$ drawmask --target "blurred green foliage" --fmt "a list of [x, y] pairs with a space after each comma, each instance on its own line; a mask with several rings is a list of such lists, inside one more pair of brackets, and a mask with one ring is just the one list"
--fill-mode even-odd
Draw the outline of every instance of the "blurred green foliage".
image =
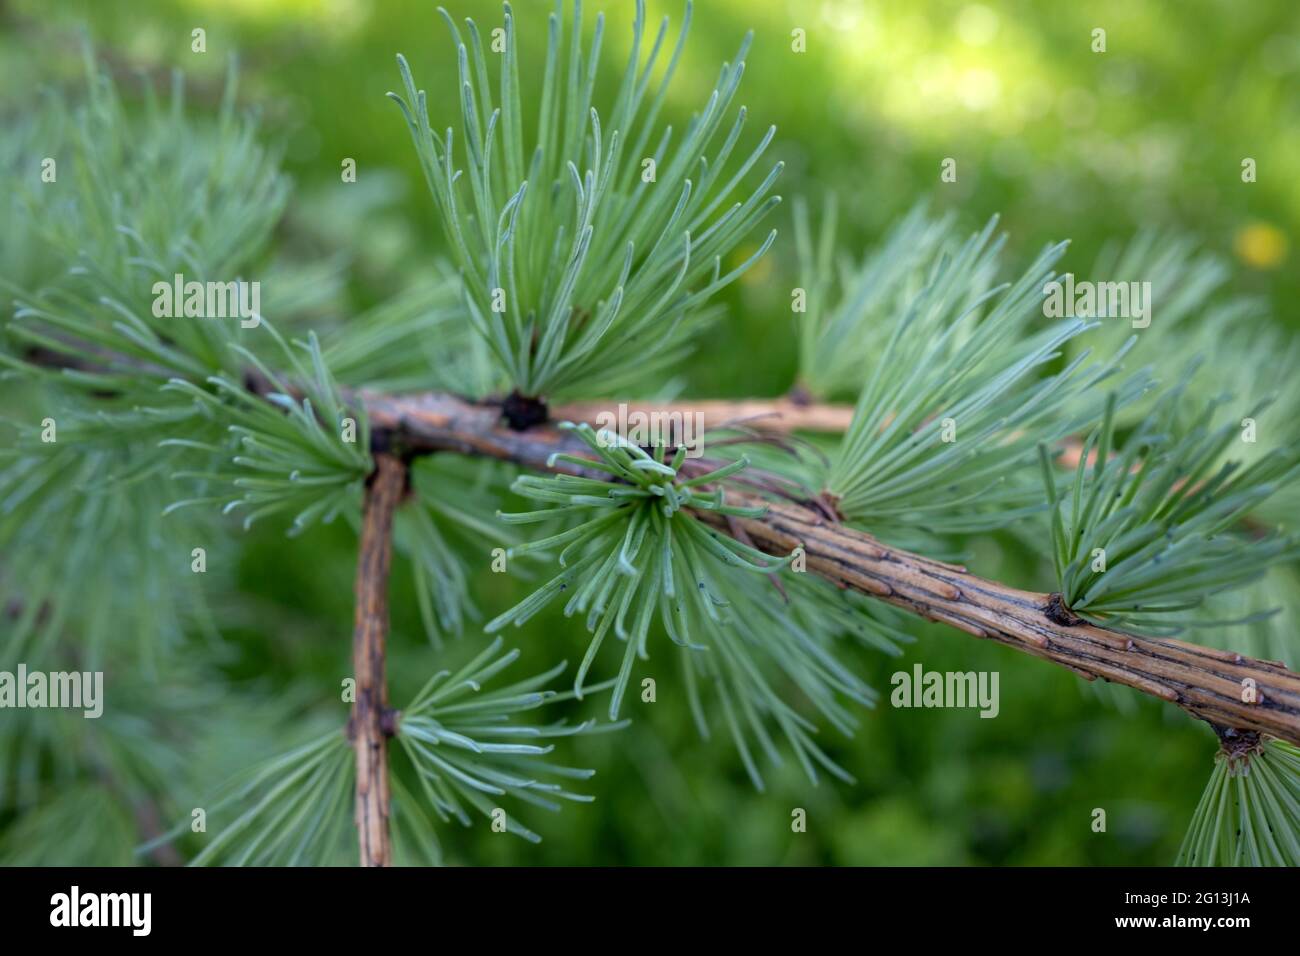
[[[1232, 291], [1263, 296], [1281, 323], [1300, 329], [1300, 273], [1294, 267], [1300, 207], [1300, 9], [1293, 1], [1053, 2], [702, 0], [667, 111], [681, 125], [748, 27], [756, 34], [741, 94], [756, 127], [778, 125], [774, 157], [787, 162], [782, 195], [839, 196], [844, 247], [855, 256], [921, 196], [973, 228], [996, 212], [1011, 237], [1010, 260], [1023, 261], [1049, 240], [1073, 239], [1064, 267], [1086, 270], [1106, 243], [1151, 226], [1185, 232], [1233, 264]], [[597, 801], [533, 823], [545, 839], [538, 847], [490, 832], [486, 824], [442, 829], [449, 861], [478, 864], [1161, 864], [1171, 862], [1209, 771], [1214, 742], [1209, 729], [1127, 691], [1099, 694], [1067, 672], [946, 628], [917, 625], [918, 640], [896, 661], [858, 650], [849, 658], [885, 697], [852, 740], [827, 735], [826, 748], [859, 782], [811, 787], [793, 762], [768, 773], [768, 792], [754, 791], [728, 739], [699, 740], [684, 703], [679, 670], [665, 647], [636, 673], [657, 678], [657, 703], [628, 699], [629, 730], [562, 743], [564, 762], [599, 769], [585, 788]], [[441, 239], [404, 123], [383, 93], [398, 86], [395, 53], [405, 53], [422, 79], [435, 125], [454, 121], [455, 65], [444, 27], [424, 0], [0, 0], [0, 120], [44, 85], [76, 89], [81, 24], [129, 91], [133, 72], [185, 71], [196, 108], [216, 108], [227, 54], [241, 57], [240, 101], [263, 112], [296, 185], [276, 255], [304, 267], [343, 257], [347, 280], [329, 314], [346, 315], [382, 302], [432, 270]], [[237, 584], [249, 602], [221, 620], [229, 647], [220, 664], [231, 678], [259, 684], [271, 694], [332, 693], [350, 651], [352, 532], [336, 525], [291, 540], [269, 526], [250, 532]], [[789, 289], [797, 284], [788, 209], [781, 210], [773, 254], [726, 294], [727, 315], [683, 372], [690, 395], [775, 395], [788, 388], [795, 372]], [[996, 720], [980, 720], [974, 710], [895, 710], [886, 705], [890, 675], [919, 661], [929, 670], [999, 670], [1002, 708]], [[404, 699], [422, 683], [430, 659], [408, 573], [394, 574], [393, 698]], [[580, 655], [588, 637], [553, 610], [517, 636], [532, 672]], [[1027, 587], [1047, 584], [1043, 562], [1017, 537], [983, 538], [971, 566]], [[632, 4], [609, 2], [605, 70], [613, 72], [626, 53]], [[489, 617], [524, 595], [530, 585], [483, 574], [474, 588]], [[518, 0], [525, 63], [539, 63], [546, 3]], [[450, 12], [493, 26], [501, 13], [496, 0], [447, 0]], [[460, 660], [485, 640], [474, 630], [441, 654]], [[957, 159], [957, 183], [938, 182], [943, 158]], [[207, 29], [207, 54], [191, 53], [190, 30]], [[651, 15], [681, 17], [678, 2], [653, 2]], [[792, 809], [807, 809], [808, 833], [791, 833]], [[340, 183], [343, 158], [356, 159], [358, 183]], [[1245, 156], [1258, 162], [1258, 183], [1240, 180]], [[1107, 810], [1107, 832], [1092, 832], [1093, 808]], [[1097, 26], [1108, 33], [1105, 54], [1090, 49]], [[807, 33], [807, 53], [790, 49], [796, 27]]]

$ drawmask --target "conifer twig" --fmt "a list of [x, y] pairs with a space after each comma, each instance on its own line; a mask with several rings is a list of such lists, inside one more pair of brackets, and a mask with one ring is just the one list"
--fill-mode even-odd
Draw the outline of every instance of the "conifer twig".
[[[709, 430], [740, 424], [762, 431], [785, 433], [798, 430], [827, 433], [847, 432], [854, 411], [851, 405], [815, 402], [793, 393], [776, 399], [721, 399], [694, 401], [650, 402], [635, 401], [623, 403], [627, 409], [649, 416], [703, 416], [704, 428]], [[565, 420], [599, 425], [601, 415], [618, 416], [620, 404], [606, 401], [590, 401], [561, 404], [550, 409], [550, 417], [557, 421]]]
[[375, 469], [366, 486], [356, 575], [353, 650], [355, 697], [348, 729], [356, 759], [355, 818], [360, 844], [360, 860], [362, 866], [388, 866], [393, 862], [389, 822], [390, 800], [386, 741], [393, 731], [393, 714], [389, 711], [385, 670], [387, 633], [389, 625], [388, 582], [391, 559], [393, 515], [405, 489], [407, 469], [404, 463], [392, 454], [382, 452], [375, 454]]
[[[806, 549], [808, 569], [842, 586], [861, 591], [909, 612], [1055, 662], [1092, 681], [1099, 676], [1177, 705], [1193, 716], [1219, 726], [1263, 733], [1300, 745], [1300, 676], [1280, 664], [1168, 638], [1150, 638], [1084, 623], [1052, 600], [1052, 595], [1019, 590], [972, 575], [966, 569], [888, 547], [867, 534], [845, 527], [829, 518], [811, 502], [773, 502], [749, 491], [732, 491], [727, 502], [740, 506], [767, 506], [765, 516], [715, 524], [725, 534], [743, 533], [760, 549], [783, 556], [799, 545]], [[521, 432], [501, 426], [498, 406], [474, 404], [445, 393], [397, 396], [362, 393], [373, 433], [412, 453], [447, 451], [496, 458], [534, 469], [553, 470], [547, 462], [556, 451], [584, 457], [584, 446], [570, 434], [546, 425]], [[581, 472], [580, 466], [558, 462], [557, 469]]]

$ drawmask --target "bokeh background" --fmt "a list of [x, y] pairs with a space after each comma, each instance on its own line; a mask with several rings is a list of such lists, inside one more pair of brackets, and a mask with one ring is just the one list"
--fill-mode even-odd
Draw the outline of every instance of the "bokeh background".
[[[1275, 322], [1300, 327], [1300, 272], [1295, 267], [1300, 205], [1300, 8], [1291, 0], [1031, 2], [700, 0], [685, 56], [664, 111], [680, 127], [749, 28], [756, 34], [741, 92], [755, 128], [776, 124], [775, 156], [788, 164], [779, 190], [784, 196], [839, 197], [843, 248], [856, 256], [922, 197], [974, 228], [996, 212], [1009, 235], [1008, 260], [1022, 262], [1049, 240], [1072, 239], [1065, 267], [1086, 271], [1104, 246], [1153, 227], [1190, 238], [1229, 266], [1228, 290], [1267, 301]], [[538, 847], [477, 827], [441, 830], [449, 862], [475, 864], [1162, 864], [1171, 862], [1211, 766], [1213, 734], [1175, 710], [1122, 690], [1098, 692], [1064, 671], [948, 629], [916, 625], [917, 640], [898, 661], [860, 650], [850, 660], [885, 694], [851, 740], [823, 732], [827, 749], [858, 781], [811, 786], [794, 764], [767, 770], [767, 791], [754, 790], [726, 736], [701, 741], [678, 694], [667, 641], [637, 675], [659, 678], [658, 703], [631, 701], [629, 730], [564, 743], [564, 758], [599, 771], [587, 787], [596, 803], [530, 822], [546, 837]], [[336, 287], [324, 308], [336, 317], [380, 303], [430, 272], [442, 240], [402, 118], [384, 93], [399, 84], [394, 55], [404, 52], [429, 95], [435, 127], [455, 116], [455, 65], [446, 31], [429, 0], [0, 0], [0, 106], [13, 110], [46, 86], [77, 90], [83, 30], [131, 97], [146, 76], [163, 85], [173, 67], [184, 72], [193, 109], [215, 108], [228, 54], [240, 56], [240, 103], [259, 110], [296, 186], [275, 254], [329, 274]], [[347, 528], [327, 528], [293, 541], [268, 526], [251, 532], [237, 580], [248, 601], [224, 628], [222, 665], [230, 678], [294, 699], [332, 693], [350, 647], [352, 551]], [[795, 375], [789, 291], [797, 283], [787, 203], [774, 223], [781, 233], [768, 259], [725, 293], [726, 317], [683, 373], [690, 393], [703, 396], [781, 395]], [[983, 721], [971, 710], [894, 710], [888, 706], [889, 675], [917, 662], [932, 670], [997, 670], [1001, 676], [1001, 714]], [[407, 573], [394, 575], [394, 696], [428, 668], [429, 658]], [[1042, 562], [1015, 538], [991, 536], [976, 543], [972, 567], [1027, 587], [1047, 586]], [[580, 657], [587, 638], [580, 625], [553, 613], [517, 636], [530, 667]], [[585, 4], [608, 15], [604, 70], [616, 76], [630, 43], [631, 0]], [[524, 61], [539, 65], [549, 1], [517, 0]], [[495, 26], [501, 6], [487, 0], [446, 0], [451, 13]], [[478, 582], [480, 605], [495, 614], [520, 596], [500, 581]], [[474, 630], [442, 653], [452, 661], [481, 644]], [[681, 3], [655, 1], [651, 16], [681, 17]], [[340, 184], [342, 158], [357, 160], [358, 183]], [[808, 809], [808, 833], [791, 833], [790, 811]], [[958, 182], [939, 183], [943, 158], [957, 159]], [[208, 53], [191, 53], [190, 30], [206, 29]], [[1245, 156], [1258, 162], [1258, 183], [1240, 180]], [[1092, 810], [1107, 809], [1107, 833], [1092, 833]], [[807, 53], [790, 50], [794, 28], [806, 30]], [[1090, 49], [1096, 27], [1108, 32], [1104, 55]]]

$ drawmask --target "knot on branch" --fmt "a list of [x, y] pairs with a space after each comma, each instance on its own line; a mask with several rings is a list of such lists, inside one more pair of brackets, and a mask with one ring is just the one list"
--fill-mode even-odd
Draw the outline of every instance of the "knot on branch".
[[1071, 627], [1086, 623], [1083, 619], [1076, 615], [1065, 602], [1062, 595], [1055, 592], [1049, 595], [1049, 599], [1043, 610], [1046, 617], [1052, 622], [1064, 627]]
[[1264, 746], [1259, 732], [1223, 726], [1210, 722], [1220, 741], [1220, 752], [1228, 761], [1230, 773], [1238, 773], [1244, 770], [1255, 753], [1260, 752]]
[[540, 398], [523, 396], [516, 388], [502, 402], [502, 417], [512, 430], [521, 431], [546, 423], [549, 418], [549, 411], [545, 401]]
[[801, 383], [796, 383], [789, 391], [786, 396], [791, 403], [796, 406], [805, 407], [811, 406], [814, 402], [815, 397], [809, 389]]

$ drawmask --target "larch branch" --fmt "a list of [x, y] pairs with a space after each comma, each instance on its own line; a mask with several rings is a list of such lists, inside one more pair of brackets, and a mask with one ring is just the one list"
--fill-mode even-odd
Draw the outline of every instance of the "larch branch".
[[389, 626], [388, 583], [391, 559], [393, 514], [405, 491], [407, 467], [399, 458], [387, 453], [376, 453], [374, 470], [366, 486], [356, 575], [353, 644], [353, 664], [356, 687], [349, 729], [356, 760], [355, 819], [360, 845], [360, 861], [362, 866], [388, 866], [393, 862], [389, 820], [390, 798], [386, 742], [393, 729], [388, 703], [385, 668], [387, 635]]
[[[718, 529], [732, 535], [737, 529], [776, 554], [804, 546], [810, 569], [840, 585], [864, 592], [918, 615], [1056, 662], [1089, 680], [1102, 677], [1175, 704], [1217, 728], [1269, 734], [1300, 746], [1300, 677], [1282, 665], [1171, 639], [1152, 639], [1082, 622], [1062, 611], [1058, 596], [1017, 590], [970, 574], [963, 569], [885, 546], [870, 536], [830, 521], [814, 501], [789, 500], [776, 503], [747, 491], [731, 498], [770, 507], [765, 517], [734, 522]], [[413, 455], [442, 451], [489, 457], [540, 470], [549, 469], [549, 457], [559, 450], [586, 457], [585, 445], [549, 424], [518, 432], [501, 426], [501, 403], [474, 403], [444, 392], [399, 396], [362, 391], [351, 397], [368, 410], [378, 462], [388, 459], [386, 484], [402, 463], [387, 451]], [[745, 421], [756, 429], [765, 420], [772, 430], [844, 430], [851, 412], [846, 407], [814, 405], [797, 395], [782, 400], [630, 405], [640, 411], [704, 411], [707, 428]], [[562, 405], [551, 410], [551, 420], [595, 420], [599, 412], [617, 411], [617, 402]], [[383, 599], [378, 688], [382, 694], [382, 644], [387, 625], [386, 595]], [[362, 646], [362, 572], [358, 567], [358, 647]], [[378, 496], [373, 482], [367, 493], [367, 516], [383, 512], [371, 499]], [[383, 576], [387, 579], [388, 531], [385, 526]], [[1076, 464], [1079, 452], [1067, 447], [1067, 456]], [[774, 487], [766, 489], [788, 499], [794, 497]], [[375, 713], [385, 721], [385, 701]], [[358, 777], [359, 815], [362, 779]], [[386, 837], [386, 801], [382, 818]]]
[[[762, 518], [721, 520], [715, 515], [699, 514], [724, 534], [744, 533], [758, 547], [774, 554], [787, 554], [797, 547], [805, 548], [808, 569], [836, 584], [862, 592], [917, 615], [1063, 665], [1083, 678], [1112, 680], [1173, 704], [1212, 725], [1268, 734], [1300, 745], [1300, 677], [1280, 662], [1265, 661], [1168, 638], [1150, 638], [1089, 624], [1062, 612], [1054, 595], [1019, 590], [973, 575], [965, 569], [887, 546], [867, 534], [834, 522], [811, 501], [786, 500], [774, 502], [749, 490], [729, 492], [730, 504], [768, 507]], [[562, 451], [585, 457], [590, 454], [575, 437], [550, 425], [517, 432], [500, 425], [500, 406], [474, 404], [448, 394], [397, 396], [361, 393], [373, 430], [409, 453], [448, 451], [495, 458], [535, 469], [548, 469], [551, 454]], [[559, 462], [559, 467], [570, 472], [582, 469]]]

